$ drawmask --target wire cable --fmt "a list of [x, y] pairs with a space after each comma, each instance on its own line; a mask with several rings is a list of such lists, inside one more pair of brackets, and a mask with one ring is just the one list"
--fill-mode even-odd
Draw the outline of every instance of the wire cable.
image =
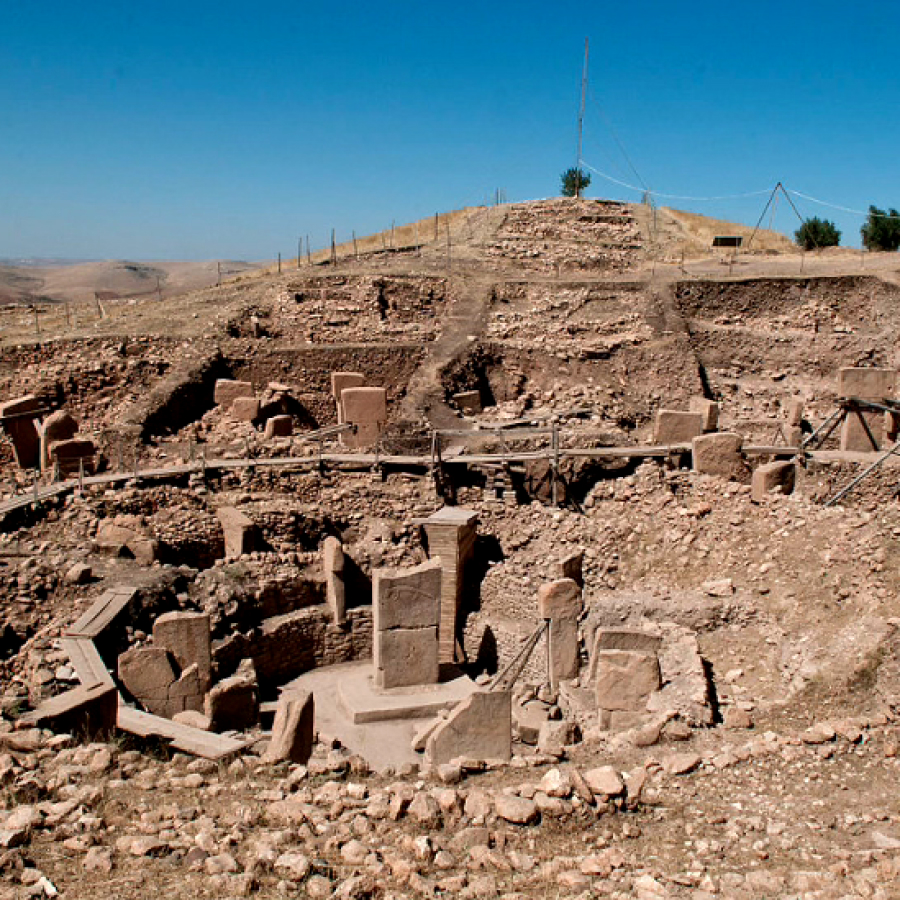
[[787, 193], [791, 194], [817, 204], [855, 215], [867, 218], [871, 215], [876, 218], [885, 218], [889, 219], [900, 218], [900, 215], [865, 212], [840, 205], [821, 200], [796, 190], [790, 189], [786, 189]]
[[647, 190], [617, 179], [597, 169], [586, 162], [582, 162], [584, 166], [592, 172], [605, 179], [628, 189], [640, 193], [647, 193], [655, 197], [666, 199], [697, 201], [714, 201], [740, 199], [765, 195], [771, 193], [771, 188], [737, 194], [704, 197], [670, 194], [652, 190]]

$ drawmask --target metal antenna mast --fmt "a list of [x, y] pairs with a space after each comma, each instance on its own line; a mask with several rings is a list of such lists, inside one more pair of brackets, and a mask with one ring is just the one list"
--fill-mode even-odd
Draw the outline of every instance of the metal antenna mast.
[[588, 38], [585, 38], [585, 47], [580, 105], [578, 121], [578, 138], [576, 168], [576, 197], [581, 197], [581, 180], [583, 125], [585, 107], [588, 72], [588, 55], [589, 51]]

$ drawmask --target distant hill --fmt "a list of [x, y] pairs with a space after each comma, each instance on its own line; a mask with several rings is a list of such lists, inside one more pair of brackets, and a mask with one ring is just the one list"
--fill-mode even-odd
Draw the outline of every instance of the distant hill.
[[60, 302], [93, 300], [96, 293], [106, 300], [145, 296], [159, 292], [162, 297], [168, 297], [217, 284], [219, 264], [223, 280], [258, 269], [256, 265], [241, 261], [166, 261], [142, 262], [120, 261], [92, 261], [9, 260], [0, 262], [0, 303]]

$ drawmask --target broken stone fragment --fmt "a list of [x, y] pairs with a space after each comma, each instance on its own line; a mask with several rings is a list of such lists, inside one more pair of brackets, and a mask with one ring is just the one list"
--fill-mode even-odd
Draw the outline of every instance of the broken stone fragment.
[[211, 680], [212, 657], [211, 652], [210, 619], [207, 613], [180, 611], [173, 611], [160, 616], [155, 620], [153, 628], [153, 644], [170, 652], [182, 670], [194, 665], [198, 667], [201, 693], [208, 690]]
[[255, 678], [246, 667], [235, 675], [224, 679], [212, 687], [205, 699], [204, 713], [210, 720], [212, 730], [218, 732], [233, 730], [242, 731], [258, 723], [259, 713], [258, 686]]
[[113, 520], [102, 520], [98, 527], [94, 543], [97, 549], [120, 556], [131, 556], [141, 565], [148, 566], [152, 564], [156, 557], [157, 543], [147, 535], [123, 524], [122, 521], [131, 521], [131, 517], [118, 517]]
[[305, 764], [310, 758], [314, 744], [314, 701], [312, 692], [294, 691], [285, 691], [279, 698], [270, 743], [263, 759], [268, 762], [290, 761], [296, 763]]
[[470, 757], [481, 760], [490, 759], [510, 760], [512, 753], [511, 737], [512, 723], [512, 701], [510, 691], [477, 691], [453, 708], [446, 720], [442, 721], [427, 740], [425, 755], [432, 768], [460, 757]]
[[[169, 717], [172, 711], [170, 707], [170, 690], [178, 679], [169, 654], [164, 648], [152, 647], [135, 647], [121, 654], [118, 659], [118, 677], [128, 692], [149, 712], [157, 716]], [[177, 708], [174, 712], [182, 711]]]

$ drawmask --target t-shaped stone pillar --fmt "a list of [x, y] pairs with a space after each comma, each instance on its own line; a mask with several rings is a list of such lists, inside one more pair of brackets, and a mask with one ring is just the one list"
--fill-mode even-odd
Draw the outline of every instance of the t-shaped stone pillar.
[[576, 678], [579, 670], [578, 620], [583, 608], [581, 588], [573, 579], [565, 578], [541, 585], [538, 592], [538, 613], [540, 618], [550, 622], [548, 638], [549, 642], [550, 681], [552, 689], [556, 689], [561, 681]]

